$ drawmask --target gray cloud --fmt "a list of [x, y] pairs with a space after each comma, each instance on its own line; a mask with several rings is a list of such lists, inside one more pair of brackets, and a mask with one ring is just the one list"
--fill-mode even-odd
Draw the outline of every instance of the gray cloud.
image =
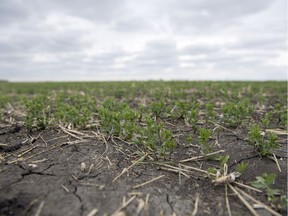
[[125, 7], [126, 3], [126, 1], [125, 0], [121, 1], [109, 0], [101, 1], [103, 0], [75, 0], [71, 1], [67, 0], [53, 0], [53, 8], [60, 8], [72, 15], [74, 15], [87, 18], [88, 19], [96, 20], [104, 22], [112, 21], [116, 19], [115, 18], [123, 16], [127, 11]]
[[20, 2], [16, 0], [6, 1], [1, 0], [0, 3], [0, 24], [2, 25], [6, 25], [12, 23], [16, 21], [20, 21], [29, 17], [29, 13], [28, 8], [27, 8]]
[[207, 54], [216, 52], [220, 52], [218, 51], [222, 48], [220, 46], [216, 46], [195, 44], [196, 45], [190, 45], [185, 47], [181, 49], [181, 54], [186, 55], [196, 55]]
[[204, 0], [200, 1], [196, 0], [192, 1], [183, 1], [171, 0], [167, 1], [163, 0], [161, 1], [157, 1], [157, 5], [156, 9], [152, 10], [153, 17], [157, 19], [157, 18], [165, 16], [169, 18], [170, 25], [175, 31], [184, 33], [195, 32], [202, 32], [219, 31], [219, 28], [228, 27], [233, 25], [237, 25], [241, 24], [241, 18], [253, 14], [258, 13], [265, 10], [275, 2], [271, 0], [258, 0], [246, 2], [233, 0], [234, 1], [224, 0], [220, 0], [214, 1]]
[[175, 41], [167, 40], [156, 40], [148, 42], [142, 52], [138, 53], [136, 57], [128, 63], [128, 67], [136, 68], [134, 69], [136, 70], [149, 70], [164, 69], [162, 70], [177, 68], [178, 66], [178, 53]]
[[213, 79], [287, 79], [284, 59], [287, 54], [287, 40], [286, 24], [283, 20], [288, 11], [283, 0], [257, 0], [248, 2], [221, 0], [211, 1], [205, 0], [179, 1], [175, 0], [139, 1], [130, 0], [120, 1], [109, 0], [105, 1], [60, 0], [44, 1], [31, 0], [27, 1], [12, 0], [8, 1], [0, 0], [0, 79], [19, 80], [68, 80], [143, 79]]
[[117, 20], [112, 24], [112, 28], [117, 31], [124, 32], [148, 32], [152, 29], [153, 31], [153, 26], [151, 23], [144, 19], [139, 17], [130, 17], [123, 19], [122, 20], [120, 16], [119, 20]]
[[236, 49], [243, 49], [260, 50], [258, 49], [270, 51], [273, 50], [278, 50], [285, 51], [286, 49], [286, 39], [288, 39], [284, 36], [274, 35], [275, 36], [266, 37], [265, 39], [265, 36], [260, 38], [255, 38], [251, 39], [243, 40], [235, 44], [230, 46], [231, 48]]

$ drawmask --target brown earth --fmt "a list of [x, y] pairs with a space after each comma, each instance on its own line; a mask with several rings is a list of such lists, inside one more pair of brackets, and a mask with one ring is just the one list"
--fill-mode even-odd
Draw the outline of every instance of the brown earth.
[[[166, 164], [178, 167], [178, 161], [200, 155], [196, 145], [184, 145], [184, 139], [190, 131], [185, 132], [185, 128], [174, 128], [174, 135], [178, 142], [178, 146], [173, 154], [170, 162], [158, 161], [153, 161], [147, 155], [142, 161], [138, 159], [144, 156], [135, 145], [124, 142], [117, 138], [106, 141], [97, 130], [82, 131], [83, 134], [72, 132], [73, 136], [66, 133], [61, 128], [29, 132], [22, 126], [2, 126], [0, 133], [0, 151], [1, 155], [0, 174], [0, 215], [113, 215], [165, 215], [228, 215], [225, 197], [225, 184], [216, 185], [204, 174], [195, 170], [181, 174], [176, 171], [167, 170]], [[244, 141], [246, 130], [236, 131], [237, 136], [229, 131], [223, 130], [219, 139], [219, 146], [215, 150], [223, 149], [230, 156], [228, 173], [234, 171], [237, 163], [244, 161], [249, 162], [248, 170], [236, 180], [247, 185], [259, 175], [272, 172], [277, 174], [277, 178], [273, 188], [278, 188], [287, 193], [287, 154], [286, 135], [280, 135], [279, 140], [282, 146], [275, 154], [281, 168], [281, 173], [277, 168], [276, 164], [272, 159], [259, 157], [257, 153]], [[234, 193], [229, 188], [228, 195], [232, 215], [250, 215], [249, 211]], [[181, 164], [205, 170], [209, 167], [219, 167], [219, 162], [199, 159]], [[253, 191], [246, 188], [241, 188], [257, 199], [267, 204], [267, 200], [264, 194]], [[271, 215], [263, 210], [257, 210], [260, 215]], [[282, 215], [288, 214], [285, 208], [278, 210]], [[150, 183], [134, 188], [136, 186], [151, 180], [155, 180]], [[124, 168], [129, 170], [119, 177]]]

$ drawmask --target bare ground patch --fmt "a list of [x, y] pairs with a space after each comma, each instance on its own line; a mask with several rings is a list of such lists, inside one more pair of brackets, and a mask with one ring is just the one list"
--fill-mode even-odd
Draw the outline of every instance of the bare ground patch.
[[[28, 133], [23, 127], [17, 132], [8, 131], [0, 136], [1, 149], [2, 161], [0, 167], [0, 215], [114, 215], [162, 215], [227, 215], [227, 205], [225, 197], [225, 188], [224, 184], [216, 185], [203, 173], [196, 170], [189, 170], [185, 165], [204, 171], [207, 167], [217, 167], [218, 163], [208, 160], [199, 159], [181, 163], [179, 161], [190, 158], [198, 154], [197, 147], [182, 144], [181, 139], [187, 135], [184, 131], [177, 139], [179, 143], [170, 161], [155, 161], [141, 153], [137, 147], [115, 138], [107, 140], [95, 131], [83, 131], [79, 134], [71, 132], [74, 136], [65, 133], [60, 129], [49, 129], [39, 132]], [[277, 168], [276, 164], [272, 159], [259, 157], [244, 140], [228, 132], [223, 134], [219, 141], [219, 149], [225, 150], [230, 156], [228, 167], [232, 172], [235, 168], [235, 164], [244, 161], [249, 162], [248, 171], [236, 181], [246, 184], [253, 180], [264, 172], [277, 172], [277, 179], [273, 187], [287, 191], [286, 184], [287, 163], [285, 142], [280, 150], [276, 153], [281, 172]], [[233, 191], [229, 190], [228, 195], [230, 208], [233, 215], [246, 215], [250, 213]], [[240, 188], [259, 200], [266, 202], [265, 195], [246, 188]], [[280, 214], [285, 215], [287, 210], [282, 209]], [[179, 167], [178, 171], [174, 167]], [[139, 161], [142, 156], [143, 160]]]

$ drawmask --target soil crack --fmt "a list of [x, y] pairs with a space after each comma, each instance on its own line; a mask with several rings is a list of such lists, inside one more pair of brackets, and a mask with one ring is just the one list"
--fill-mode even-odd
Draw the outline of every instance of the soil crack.
[[240, 163], [243, 161], [248, 160], [259, 157], [258, 153], [257, 155], [253, 155], [245, 158], [240, 159], [239, 161], [235, 162], [234, 163], [230, 165], [230, 169], [231, 168]]
[[37, 172], [30, 170], [27, 171], [29, 172], [25, 172], [20, 175], [24, 178], [24, 176], [33, 175], [33, 174], [37, 175], [48, 176], [55, 176], [57, 175], [46, 173], [41, 172]]
[[72, 186], [73, 188], [74, 186], [74, 190], [72, 192], [73, 195], [79, 200], [80, 204], [80, 215], [83, 215], [84, 209], [84, 204], [83, 204], [81, 196], [78, 194], [77, 193], [78, 189], [77, 185], [74, 185], [71, 180], [70, 182], [69, 180], [68, 184]]
[[172, 211], [172, 214], [174, 212], [174, 208], [170, 200], [170, 198], [169, 194], [166, 194], [166, 200]]

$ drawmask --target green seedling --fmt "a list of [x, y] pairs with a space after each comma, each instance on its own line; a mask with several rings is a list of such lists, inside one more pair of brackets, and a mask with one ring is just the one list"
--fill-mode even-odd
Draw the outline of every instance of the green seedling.
[[209, 140], [211, 136], [213, 131], [210, 129], [200, 128], [200, 130], [198, 140], [199, 145], [200, 145], [203, 152], [203, 153], [207, 154], [212, 152], [213, 150], [213, 146], [210, 142], [209, 144]]
[[120, 132], [121, 128], [119, 114], [116, 112], [110, 111], [109, 109], [105, 108], [101, 107], [103, 108], [99, 108], [98, 112], [99, 112], [100, 123], [101, 125], [101, 129], [106, 132], [109, 136], [113, 135], [118, 136], [120, 135]]
[[288, 125], [288, 121], [287, 119], [288, 113], [288, 109], [286, 108], [287, 109], [283, 109], [280, 111], [279, 118], [279, 122], [282, 127], [287, 129]]
[[61, 122], [67, 124], [72, 124], [74, 128], [75, 127], [80, 127], [84, 128], [89, 122], [92, 116], [92, 112], [86, 107], [84, 106], [80, 108], [66, 104], [59, 104], [55, 113], [54, 116], [55, 117]]
[[189, 108], [188, 104], [187, 103], [183, 101], [180, 101], [176, 103], [176, 107], [174, 112], [174, 116], [177, 118], [184, 119], [185, 116]]
[[242, 163], [237, 164], [236, 169], [237, 172], [241, 174], [243, 174], [247, 169], [249, 163], [247, 162], [240, 162]]
[[193, 134], [190, 134], [185, 138], [186, 142], [191, 143], [193, 142]]
[[253, 124], [250, 128], [250, 130], [248, 134], [248, 143], [254, 147], [259, 153], [262, 156], [268, 156], [272, 154], [270, 150], [275, 149], [279, 147], [277, 143], [276, 144], [277, 139], [277, 135], [274, 133], [268, 132], [266, 135], [265, 133], [260, 131], [260, 127], [256, 124]]
[[162, 101], [158, 102], [155, 102], [151, 103], [150, 108], [152, 113], [157, 117], [162, 117], [166, 112], [166, 106], [164, 102]]
[[134, 136], [135, 134], [139, 133], [139, 128], [137, 124], [137, 123], [139, 119], [139, 113], [132, 109], [126, 106], [119, 106], [119, 110], [117, 111], [109, 110], [113, 107], [109, 107], [107, 108], [99, 108], [99, 114], [101, 122], [102, 129], [110, 136], [112, 135], [119, 136], [125, 140], [131, 140]]
[[270, 120], [272, 116], [272, 113], [271, 112], [267, 112], [265, 115], [265, 116], [261, 121], [261, 123], [265, 131], [269, 126], [270, 124]]
[[234, 103], [229, 102], [224, 105], [223, 106], [221, 110], [222, 112], [222, 120], [225, 125], [231, 127], [237, 127], [239, 126], [247, 119], [253, 114], [254, 110], [253, 106], [247, 101], [249, 100], [241, 100], [241, 101]]
[[26, 99], [25, 104], [27, 111], [26, 117], [25, 121], [27, 128], [31, 129], [35, 127], [41, 130], [45, 129], [49, 124], [49, 123], [51, 116], [50, 106], [49, 105], [46, 97], [44, 96], [40, 96], [30, 99]]
[[205, 106], [205, 115], [206, 123], [210, 122], [209, 121], [209, 120], [214, 121], [216, 116], [216, 112], [214, 110], [214, 105], [211, 103], [207, 103]]
[[110, 111], [116, 111], [116, 112], [124, 109], [129, 107], [128, 104], [124, 103], [120, 102], [122, 103], [120, 103], [114, 100], [116, 99], [112, 98], [109, 98], [109, 97], [102, 103], [102, 107]]
[[188, 104], [189, 106], [187, 111], [184, 117], [186, 124], [187, 124], [193, 128], [193, 130], [196, 130], [197, 128], [196, 126], [198, 122], [199, 118], [199, 114], [200, 104], [193, 98], [191, 98], [189, 103]]
[[3, 95], [0, 94], [0, 109], [4, 108], [7, 103], [9, 102], [9, 98], [7, 96]]
[[199, 119], [199, 109], [197, 108], [194, 109], [186, 113], [185, 118], [185, 123], [190, 126], [191, 126], [194, 131], [198, 128], [196, 126]]
[[208, 177], [214, 179], [215, 179], [215, 177], [219, 171], [214, 167], [208, 167], [207, 171], [208, 173]]
[[230, 157], [229, 155], [225, 155], [223, 156], [219, 156], [220, 166], [221, 169], [224, 169], [225, 163], [227, 165], [228, 162]]
[[268, 200], [271, 201], [275, 199], [275, 194], [278, 194], [279, 192], [279, 190], [277, 189], [273, 189], [272, 190], [271, 185], [274, 184], [276, 178], [276, 174], [272, 173], [269, 174], [265, 173], [263, 175], [259, 176], [256, 177], [256, 180], [251, 183], [252, 186], [259, 189], [263, 190], [267, 193], [268, 197]]
[[166, 154], [169, 154], [169, 157], [170, 159], [173, 152], [176, 147], [176, 143], [173, 137], [173, 135], [171, 131], [163, 129], [162, 132], [161, 136], [162, 140], [162, 144], [160, 154], [165, 158], [166, 158]]
[[180, 101], [176, 103], [175, 109], [173, 109], [172, 116], [176, 118], [183, 119], [184, 119], [185, 123], [190, 126], [195, 130], [196, 129], [196, 125], [199, 119], [199, 112], [200, 104], [193, 98], [191, 98], [190, 101]]
[[166, 154], [169, 154], [170, 159], [173, 152], [176, 147], [176, 144], [171, 131], [167, 130], [164, 128], [162, 123], [159, 123], [150, 117], [148, 115], [146, 118], [146, 122], [147, 126], [146, 127], [142, 129], [141, 136], [138, 142], [142, 143], [147, 150], [150, 149], [152, 150], [157, 160], [158, 156], [157, 157], [158, 153], [165, 158], [166, 158]]
[[93, 113], [97, 112], [96, 111], [96, 102], [94, 98], [89, 95], [86, 95], [83, 91], [82, 94], [77, 93], [73, 94], [63, 92], [56, 95], [55, 102], [53, 100], [53, 116], [55, 120], [65, 124], [71, 124], [73, 127], [78, 128], [84, 128], [92, 121], [93, 117]]
[[139, 134], [140, 130], [139, 125], [138, 127], [137, 123], [140, 117], [140, 114], [136, 111], [132, 109], [127, 107], [128, 108], [123, 109], [122, 112], [119, 113], [120, 121], [120, 136], [125, 140], [131, 140], [134, 136], [135, 134]]
[[273, 184], [274, 184], [276, 178], [276, 174], [272, 173], [269, 174], [265, 173], [263, 175], [259, 176], [256, 177], [256, 180], [251, 183], [252, 186], [259, 189], [264, 190], [267, 195], [268, 201], [272, 202], [276, 207], [278, 202], [279, 205], [280, 203], [280, 207], [288, 206], [287, 205], [287, 196], [283, 195], [281, 196], [280, 190], [278, 189], [274, 189], [270, 186]]

